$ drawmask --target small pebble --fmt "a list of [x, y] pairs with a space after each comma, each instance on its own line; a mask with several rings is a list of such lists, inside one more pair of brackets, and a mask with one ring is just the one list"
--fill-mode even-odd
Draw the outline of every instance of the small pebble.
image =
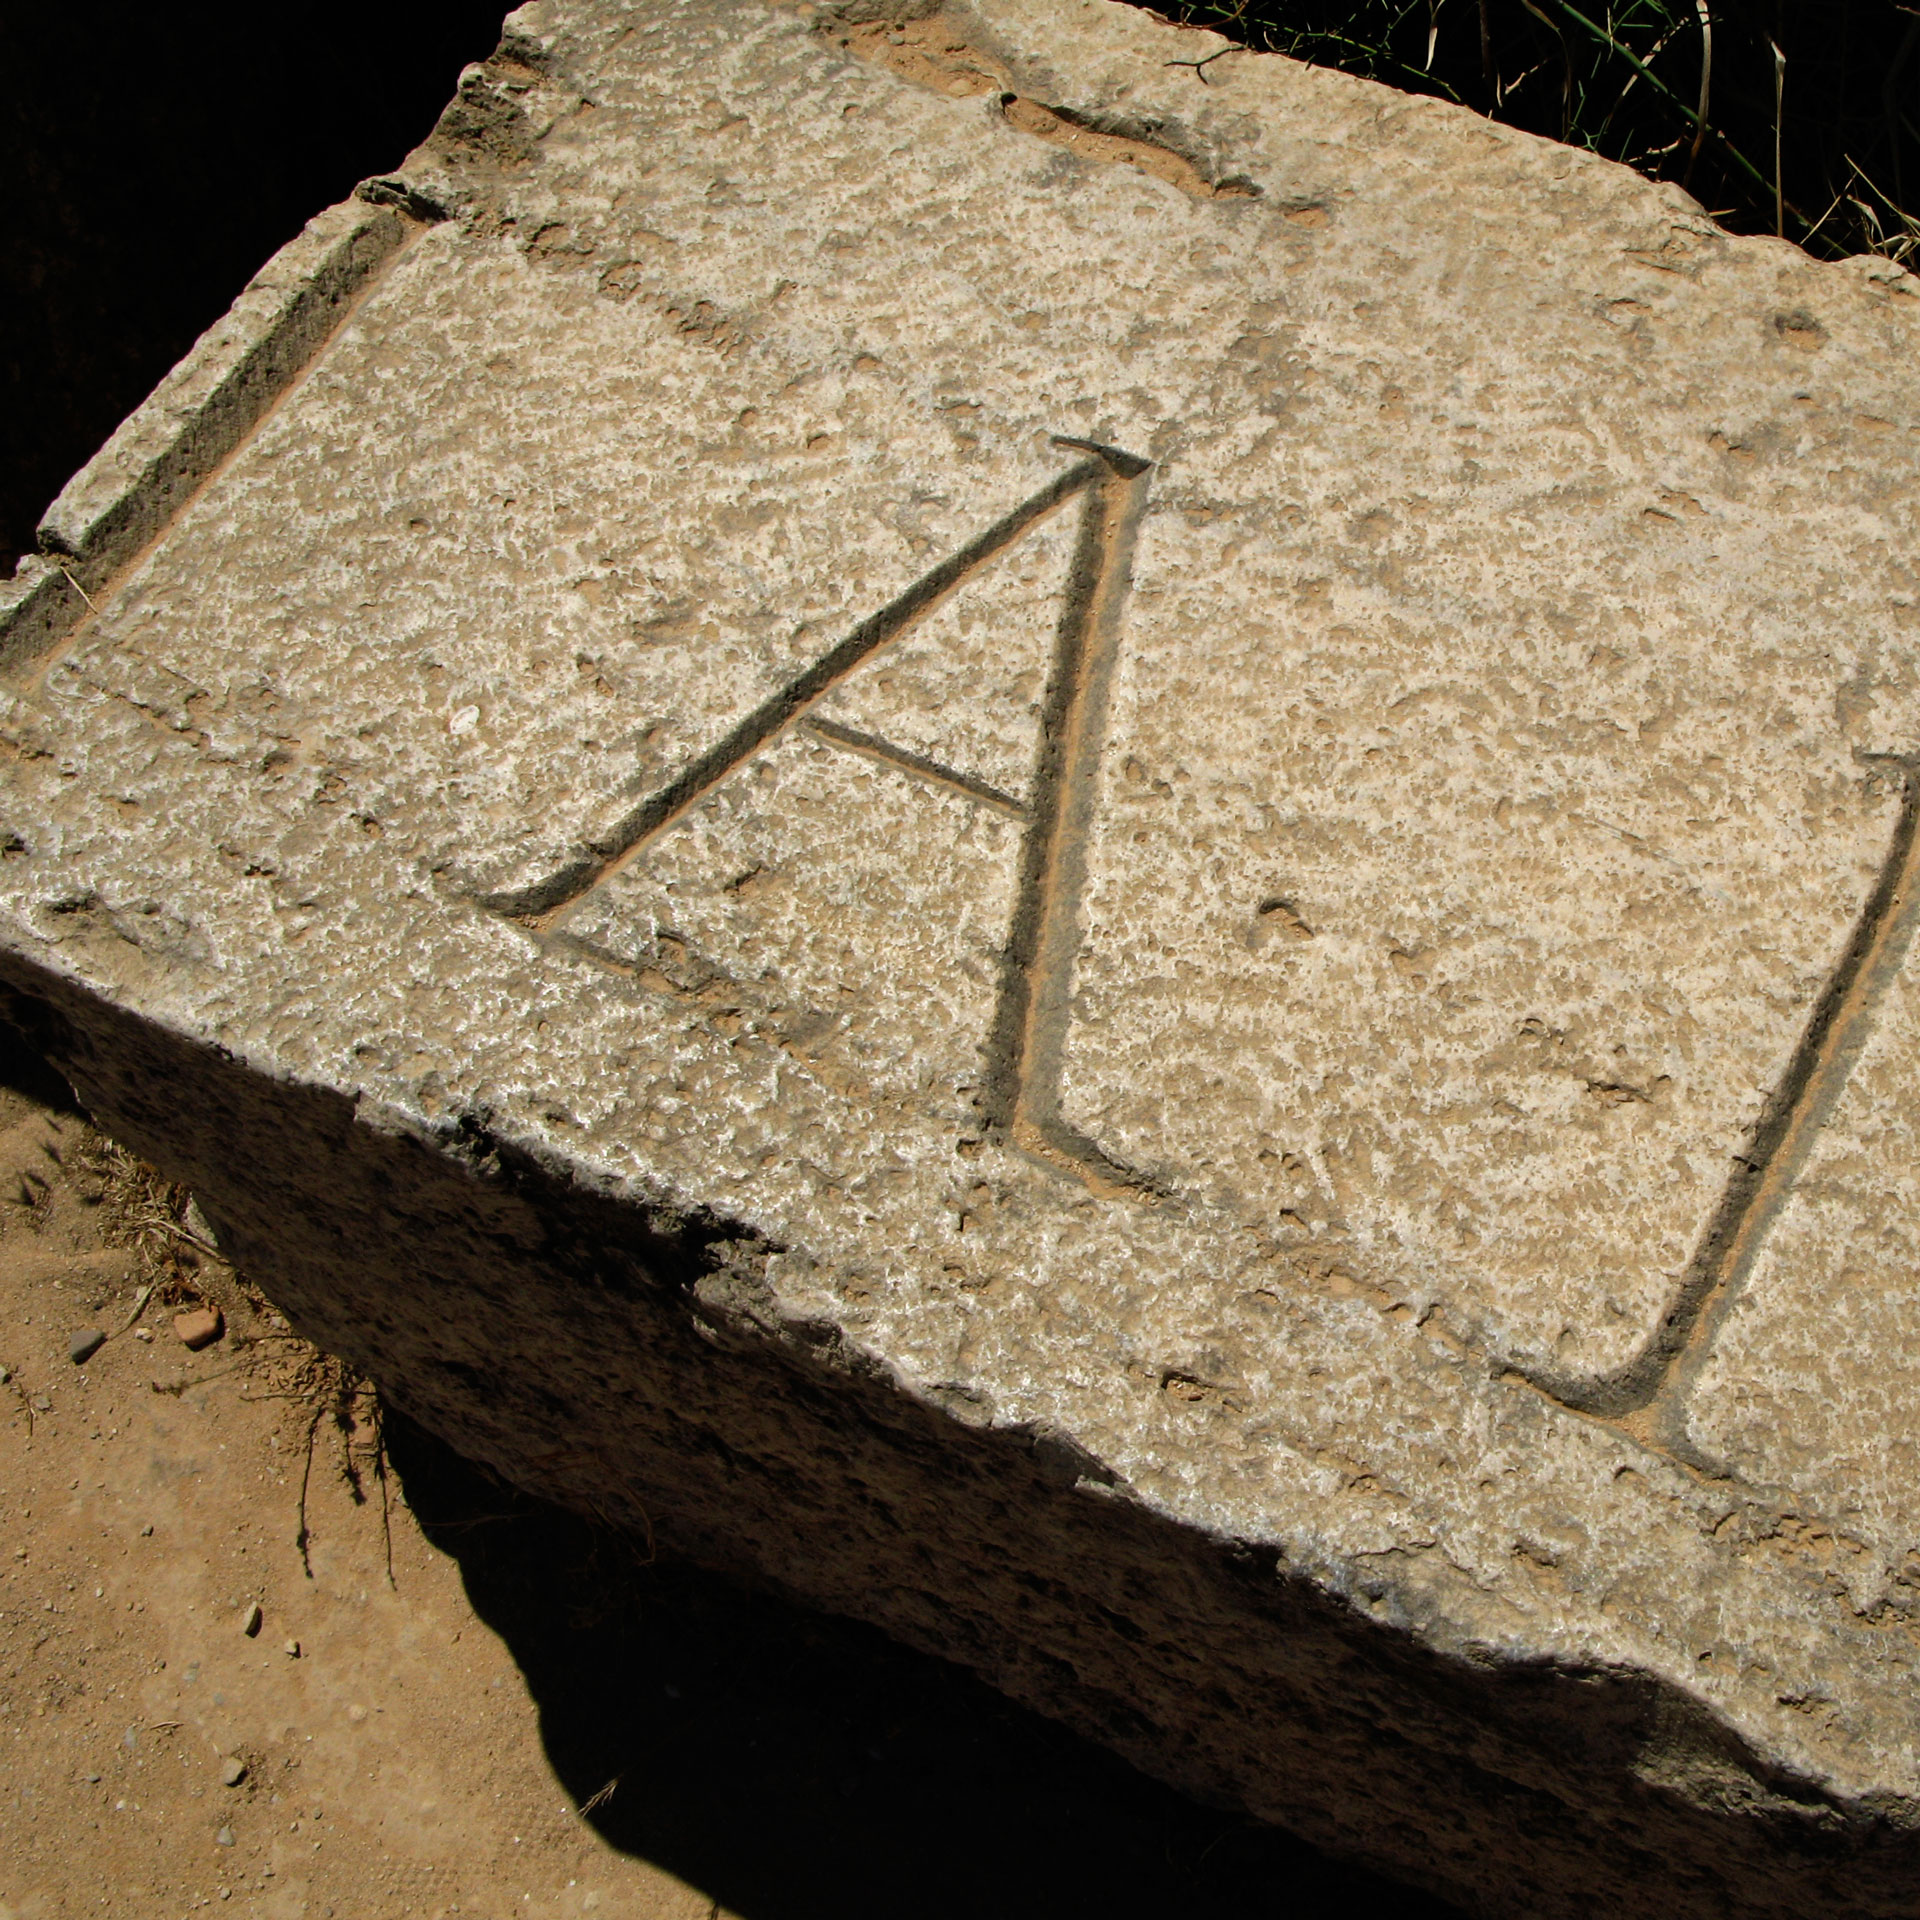
[[135, 1329], [135, 1338], [140, 1341], [150, 1343], [154, 1337], [151, 1329], [142, 1326]]
[[241, 1622], [243, 1632], [250, 1637], [256, 1636], [260, 1631], [263, 1619], [263, 1611], [258, 1601], [249, 1603], [242, 1613]]
[[106, 1336], [101, 1330], [88, 1328], [80, 1330], [72, 1336], [69, 1349], [70, 1359], [75, 1365], [83, 1365], [105, 1344]]
[[153, 1533], [154, 1529], [151, 1523], [146, 1523], [140, 1529], [140, 1535], [143, 1537], [150, 1537]]
[[284, 1652], [288, 1657], [298, 1659], [301, 1654], [300, 1642], [293, 1638], [288, 1638], [284, 1643]]
[[52, 1408], [52, 1401], [45, 1395], [35, 1396], [32, 1403], [35, 1411], [43, 1413], [50, 1412]]
[[223, 1847], [231, 1847], [235, 1844], [233, 1832], [230, 1826], [223, 1826], [216, 1835], [216, 1845]]
[[174, 1316], [173, 1330], [183, 1344], [193, 1351], [198, 1351], [219, 1339], [223, 1331], [223, 1319], [218, 1308], [210, 1305]]
[[0, 1364], [0, 1385], [7, 1384], [11, 1379], [11, 1369], [4, 1364]]
[[230, 1756], [223, 1760], [220, 1769], [220, 1778], [223, 1786], [234, 1787], [241, 1783], [247, 1775], [247, 1764], [237, 1756]]
[[92, 1772], [85, 1776], [88, 1784], [98, 1784], [102, 1777], [100, 1773], [96, 1772]]

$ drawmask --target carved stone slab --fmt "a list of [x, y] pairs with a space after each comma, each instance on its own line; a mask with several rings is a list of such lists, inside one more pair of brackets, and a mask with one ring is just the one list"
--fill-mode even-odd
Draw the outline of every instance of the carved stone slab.
[[122, 1136], [192, 1183], [239, 1257], [305, 1327], [512, 1477], [966, 1661], [1172, 1779], [1504, 1913], [1909, 1913], [1920, 1815], [1920, 988], [1915, 981], [1920, 285], [1893, 266], [1724, 236], [1684, 194], [1432, 102], [1239, 51], [1097, 0], [839, 14], [741, 1], [538, 0], [400, 174], [316, 222], [68, 492], [5, 604], [0, 965], [16, 1011]]

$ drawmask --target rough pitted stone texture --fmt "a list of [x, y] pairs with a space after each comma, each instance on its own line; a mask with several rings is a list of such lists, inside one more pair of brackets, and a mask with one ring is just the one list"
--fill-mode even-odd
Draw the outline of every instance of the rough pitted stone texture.
[[[71, 590], [33, 574], [6, 697], [0, 967], [21, 1017], [124, 1138], [191, 1183], [231, 1249], [299, 1321], [428, 1422], [519, 1481], [962, 1659], [1170, 1779], [1504, 1913], [1908, 1914], [1920, 1875], [1920, 1227], [1911, 1099], [1920, 1039], [1907, 947], [1916, 900], [1916, 282], [1881, 260], [1818, 266], [1785, 244], [1727, 238], [1683, 194], [1433, 102], [1242, 52], [1096, 0], [1002, 0], [937, 14], [539, 0], [397, 178], [366, 190], [386, 226], [275, 406], [138, 554]], [[166, 421], [146, 412], [72, 490], [96, 525], [146, 526]]]

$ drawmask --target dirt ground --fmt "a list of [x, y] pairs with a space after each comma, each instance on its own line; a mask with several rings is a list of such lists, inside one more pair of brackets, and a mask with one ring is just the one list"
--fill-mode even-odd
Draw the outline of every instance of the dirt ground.
[[[376, 1393], [303, 1342], [209, 1246], [191, 1202], [94, 1132], [39, 1064], [10, 1050], [0, 1070], [0, 1920], [243, 1912], [274, 1920], [423, 1916], [739, 1920], [985, 1915], [1428, 1917], [1449, 1911], [1247, 1822], [1192, 1805], [942, 1663], [682, 1566], [503, 1487], [382, 1407]], [[222, 1336], [196, 1353], [175, 1334], [176, 1315], [218, 1308]], [[78, 1364], [74, 1336], [90, 1328], [109, 1337]]]

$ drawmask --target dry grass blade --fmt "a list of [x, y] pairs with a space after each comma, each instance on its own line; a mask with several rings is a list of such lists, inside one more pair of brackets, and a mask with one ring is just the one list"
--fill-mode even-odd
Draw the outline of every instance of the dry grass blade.
[[580, 1804], [579, 1811], [582, 1816], [590, 1815], [612, 1799], [623, 1776], [615, 1775], [585, 1801]]
[[1702, 39], [1701, 80], [1695, 132], [1682, 182], [1683, 187], [1690, 186], [1708, 130], [1711, 96], [1713, 47], [1711, 11], [1707, 0], [1696, 0]]
[[1775, 89], [1774, 116], [1774, 192], [1777, 237], [1785, 237], [1785, 205], [1783, 195], [1782, 154], [1782, 133], [1785, 79], [1787, 59], [1777, 43], [1770, 41], [1774, 59]]
[[[1905, 230], [1907, 179], [1920, 180], [1920, 118], [1908, 108], [1906, 77], [1920, 53], [1920, 12], [1903, 0], [1836, 0], [1829, 8], [1783, 8], [1751, 0], [1476, 0], [1474, 28], [1453, 32], [1451, 13], [1435, 0], [1176, 0], [1172, 15], [1245, 44], [1466, 104], [1531, 132], [1565, 140], [1696, 192], [1735, 231], [1782, 235], [1825, 258], [1878, 249], [1886, 232]], [[1863, 209], [1884, 204], [1900, 218], [1878, 223]], [[1874, 190], [1853, 190], [1854, 165]], [[1783, 84], [1790, 65], [1796, 82], [1790, 99]]]

